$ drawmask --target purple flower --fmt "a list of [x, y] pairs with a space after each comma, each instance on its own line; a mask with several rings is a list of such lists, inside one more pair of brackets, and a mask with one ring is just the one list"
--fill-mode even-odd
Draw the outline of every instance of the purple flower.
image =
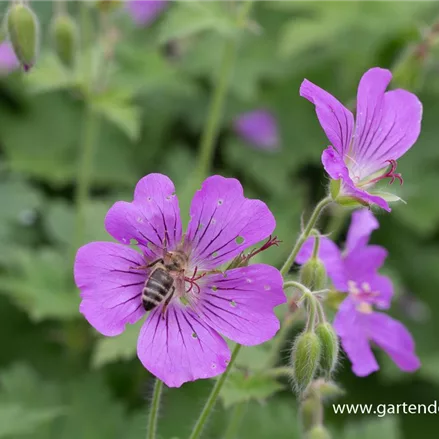
[[139, 26], [146, 26], [150, 25], [167, 6], [168, 1], [164, 0], [128, 0], [126, 5], [128, 12], [135, 23]]
[[12, 44], [8, 41], [0, 42], [0, 75], [9, 73], [19, 68], [20, 66], [19, 60], [18, 60], [12, 47]]
[[[382, 247], [374, 245], [367, 245], [370, 235], [379, 225], [372, 213], [364, 208], [353, 213], [352, 220], [348, 233], [345, 251], [341, 253], [337, 246], [328, 238], [322, 237], [319, 254], [336, 289], [349, 294], [342, 303], [335, 318], [334, 327], [341, 340], [343, 348], [352, 362], [354, 373], [359, 376], [365, 376], [380, 369], [370, 347], [372, 341], [388, 354], [401, 370], [411, 372], [419, 368], [420, 362], [415, 353], [414, 341], [406, 328], [399, 322], [383, 313], [374, 311], [374, 307], [381, 309], [389, 309], [394, 289], [389, 278], [377, 273], [387, 256], [387, 251]], [[301, 265], [311, 257], [314, 238], [310, 238], [303, 246], [296, 260]]]
[[300, 87], [300, 95], [315, 104], [318, 119], [331, 144], [323, 153], [322, 162], [326, 171], [333, 180], [341, 180], [341, 196], [353, 198], [365, 204], [376, 204], [390, 212], [388, 204], [384, 198], [369, 191], [375, 183], [383, 179], [390, 178], [390, 183], [397, 179], [402, 183], [401, 174], [395, 173], [397, 161], [416, 141], [420, 132], [422, 113], [422, 105], [415, 95], [401, 89], [385, 92], [392, 76], [391, 71], [379, 68], [372, 68], [364, 74], [359, 84], [357, 96], [357, 107], [355, 125], [353, 114], [329, 93], [305, 79]]
[[234, 129], [236, 133], [249, 143], [261, 149], [270, 150], [277, 149], [279, 146], [279, 138], [277, 122], [273, 114], [265, 110], [260, 109], [242, 114], [235, 119], [234, 124]]
[[[170, 272], [174, 281], [175, 290], [168, 303], [159, 300], [148, 316], [140, 332], [137, 349], [138, 356], [145, 367], [171, 387], [178, 387], [185, 382], [219, 375], [225, 370], [230, 359], [229, 347], [219, 333], [242, 345], [256, 345], [271, 339], [279, 329], [279, 322], [273, 311], [274, 307], [286, 301], [282, 287], [283, 280], [279, 270], [267, 265], [257, 264], [220, 272], [218, 268], [269, 235], [275, 229], [275, 219], [266, 205], [261, 201], [244, 198], [242, 186], [237, 180], [214, 176], [205, 180], [200, 190], [194, 196], [190, 210], [190, 220], [187, 230], [183, 235], [178, 202], [172, 181], [162, 174], [150, 174], [139, 181], [135, 189], [133, 202], [117, 202], [110, 209], [105, 220], [106, 230], [120, 243], [102, 242], [89, 243], [78, 250], [74, 270], [76, 284], [81, 291], [80, 311], [94, 328], [106, 336], [116, 336], [123, 332], [127, 323], [134, 324], [146, 314], [142, 301], [142, 291], [158, 260], [178, 256], [181, 267]], [[134, 250], [128, 246], [134, 239], [140, 252]]]

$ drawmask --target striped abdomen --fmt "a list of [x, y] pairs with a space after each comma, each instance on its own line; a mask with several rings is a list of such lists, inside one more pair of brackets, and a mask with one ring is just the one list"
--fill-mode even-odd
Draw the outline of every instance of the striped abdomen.
[[174, 291], [175, 287], [173, 285], [175, 281], [165, 268], [157, 267], [153, 271], [145, 283], [142, 293], [142, 301], [144, 309], [147, 311], [151, 310], [157, 306], [163, 301], [170, 298]]

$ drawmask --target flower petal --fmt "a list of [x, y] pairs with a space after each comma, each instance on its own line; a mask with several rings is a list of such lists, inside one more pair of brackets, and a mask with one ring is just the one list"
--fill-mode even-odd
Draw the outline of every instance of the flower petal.
[[370, 315], [370, 338], [381, 348], [388, 354], [401, 370], [408, 372], [412, 372], [420, 367], [420, 362], [415, 352], [415, 345], [412, 337], [408, 330], [398, 321], [383, 313], [374, 313]]
[[378, 370], [379, 366], [370, 347], [368, 337], [368, 316], [371, 314], [365, 314], [358, 312], [355, 308], [355, 304], [349, 296], [341, 305], [335, 317], [334, 324], [334, 328], [340, 337], [342, 346], [352, 364], [352, 370], [356, 375], [361, 377], [366, 376]]
[[208, 378], [216, 376], [224, 372], [230, 359], [230, 351], [224, 339], [215, 331], [203, 322], [192, 312], [187, 308], [182, 308], [177, 304], [171, 302], [167, 309], [164, 319], [162, 313], [162, 307], [158, 307], [151, 312], [143, 326], [139, 336], [137, 350], [138, 356], [144, 366], [153, 374], [164, 382], [168, 387], [180, 387], [183, 383], [203, 378]]
[[139, 26], [146, 26], [152, 23], [156, 18], [167, 6], [168, 1], [162, 0], [128, 0], [126, 4], [127, 9], [133, 21]]
[[191, 218], [188, 227], [186, 238], [191, 254], [191, 261], [193, 265], [203, 269], [214, 268], [232, 259], [248, 247], [268, 237], [273, 231], [276, 225], [274, 217], [266, 205], [261, 201], [244, 198], [243, 189], [238, 180], [219, 176], [212, 176], [205, 180], [200, 190], [196, 192], [191, 205], [190, 214]]
[[105, 219], [105, 225], [108, 232], [116, 239], [125, 244], [129, 244], [132, 239], [137, 241], [146, 255], [150, 258], [162, 257], [162, 249], [166, 246], [168, 250], [174, 249], [180, 241], [182, 236], [181, 222], [178, 201], [172, 181], [166, 176], [159, 174], [149, 174], [140, 180], [135, 188], [134, 199], [131, 203], [121, 201], [114, 204], [110, 209]]
[[352, 171], [362, 179], [387, 166], [386, 160], [396, 160], [404, 154], [415, 142], [419, 136], [422, 116], [422, 105], [416, 95], [400, 89], [384, 93], [392, 77], [390, 70], [374, 68], [366, 72], [360, 82], [357, 100], [357, 110], [355, 140], [352, 153], [354, 161]]
[[302, 83], [300, 89], [300, 96], [304, 97], [315, 105], [317, 116], [321, 125], [332, 145], [341, 155], [348, 151], [352, 136], [354, 124], [354, 119], [352, 113], [330, 94], [316, 85], [305, 79]]
[[394, 291], [392, 282], [389, 277], [377, 274], [369, 279], [369, 284], [373, 292], [378, 294], [373, 298], [372, 303], [380, 309], [389, 309], [390, 307]]
[[279, 145], [279, 138], [277, 122], [273, 114], [265, 110], [256, 110], [239, 115], [234, 122], [234, 128], [238, 135], [240, 136], [250, 143], [262, 149], [271, 150], [276, 149]]
[[123, 332], [127, 323], [133, 324], [139, 320], [145, 313], [142, 305], [141, 294], [146, 277], [145, 272], [131, 269], [144, 263], [144, 258], [140, 254], [128, 247], [119, 244], [107, 242], [94, 242], [81, 247], [77, 253], [74, 266], [74, 274], [76, 285], [81, 291], [81, 300], [80, 311], [94, 328], [106, 336], [114, 336]]
[[14, 52], [12, 45], [9, 41], [0, 42], [0, 76], [3, 74], [7, 74], [19, 68], [20, 63]]
[[274, 307], [287, 301], [282, 287], [283, 279], [279, 271], [273, 267], [262, 264], [256, 264], [251, 266], [228, 270], [226, 274], [216, 274], [207, 276], [201, 290], [200, 300], [197, 307], [197, 313], [209, 326], [232, 340], [244, 345], [254, 345], [262, 343], [272, 338], [281, 326], [274, 312]]
[[383, 264], [388, 254], [387, 250], [381, 246], [371, 245], [372, 246], [357, 247], [344, 258], [344, 265], [347, 278], [358, 283], [369, 280]]
[[321, 159], [325, 170], [332, 179], [337, 180], [341, 179], [342, 181], [347, 182], [353, 185], [353, 183], [349, 175], [348, 169], [342, 157], [334, 147], [330, 146], [323, 151]]
[[379, 228], [379, 224], [377, 220], [373, 214], [369, 209], [360, 209], [353, 212], [350, 225], [347, 236], [346, 245], [346, 251], [351, 252], [355, 247], [359, 246], [363, 247], [368, 243], [371, 233], [375, 230]]
[[[341, 291], [347, 291], [347, 279], [345, 275], [345, 271], [341, 253], [339, 249], [335, 243], [326, 237], [321, 237], [320, 240], [318, 257], [322, 260], [328, 275], [331, 279], [335, 287]], [[310, 237], [303, 245], [296, 258], [296, 262], [303, 265], [312, 255], [315, 237]]]

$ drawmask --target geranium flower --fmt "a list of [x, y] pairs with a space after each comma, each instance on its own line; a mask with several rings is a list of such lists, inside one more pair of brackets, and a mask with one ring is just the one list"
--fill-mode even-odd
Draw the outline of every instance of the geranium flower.
[[300, 87], [300, 95], [315, 104], [318, 119], [331, 144], [322, 154], [322, 164], [332, 180], [341, 180], [340, 196], [357, 200], [364, 204], [375, 204], [390, 212], [388, 202], [378, 194], [374, 194], [371, 190], [378, 181], [389, 178], [391, 183], [397, 179], [402, 183], [402, 176], [396, 172], [396, 162], [416, 141], [420, 133], [422, 114], [422, 105], [415, 95], [401, 89], [385, 92], [392, 77], [391, 71], [379, 68], [372, 68], [364, 74], [359, 84], [357, 96], [357, 107], [355, 125], [353, 114], [329, 93], [305, 79]]
[[147, 26], [151, 24], [161, 13], [168, 5], [168, 2], [165, 0], [128, 0], [126, 5], [128, 12], [135, 23], [139, 26]]
[[16, 56], [11, 43], [8, 41], [0, 42], [0, 75], [10, 73], [20, 67], [20, 63]]
[[[419, 368], [420, 362], [415, 353], [414, 341], [406, 328], [398, 321], [381, 312], [375, 312], [374, 308], [384, 310], [390, 307], [393, 290], [391, 280], [387, 277], [379, 274], [378, 271], [387, 256], [387, 251], [382, 247], [375, 245], [367, 245], [371, 232], [380, 226], [370, 210], [362, 209], [354, 212], [348, 234], [345, 250], [342, 254], [334, 242], [325, 237], [320, 238], [319, 258], [323, 261], [329, 277], [338, 291], [347, 293], [347, 297], [341, 304], [334, 321], [334, 327], [341, 340], [344, 349], [352, 363], [354, 373], [359, 376], [366, 376], [380, 368], [369, 346], [372, 341], [388, 354], [401, 370], [411, 372]], [[311, 257], [314, 238], [310, 238], [302, 248], [296, 260], [301, 265]]]
[[260, 109], [239, 115], [234, 122], [234, 131], [247, 142], [261, 149], [270, 150], [277, 149], [279, 146], [279, 136], [277, 122], [273, 114], [266, 110]]
[[[148, 370], [171, 387], [178, 387], [185, 382], [219, 375], [226, 369], [230, 356], [229, 348], [219, 333], [242, 345], [257, 345], [272, 338], [279, 329], [279, 322], [273, 311], [274, 307], [286, 301], [282, 288], [282, 276], [278, 270], [268, 265], [258, 264], [228, 270], [224, 273], [217, 270], [221, 265], [235, 258], [248, 247], [269, 236], [275, 227], [275, 219], [266, 205], [261, 201], [244, 198], [242, 186], [237, 180], [214, 176], [205, 180], [200, 190], [195, 193], [190, 210], [190, 221], [185, 235], [183, 235], [178, 202], [173, 184], [169, 178], [160, 174], [150, 174], [140, 180], [135, 189], [133, 202], [117, 202], [110, 209], [104, 222], [108, 233], [120, 243], [98, 242], [89, 243], [78, 250], [74, 270], [76, 284], [81, 291], [80, 311], [94, 328], [106, 336], [116, 336], [123, 332], [127, 323], [134, 324], [146, 314], [142, 301], [142, 290], [154, 267], [153, 263], [176, 251], [188, 258], [187, 264], [183, 272], [173, 272], [175, 291], [168, 305], [162, 302], [150, 312], [140, 332], [137, 349], [139, 359]], [[139, 252], [128, 246], [134, 239]]]

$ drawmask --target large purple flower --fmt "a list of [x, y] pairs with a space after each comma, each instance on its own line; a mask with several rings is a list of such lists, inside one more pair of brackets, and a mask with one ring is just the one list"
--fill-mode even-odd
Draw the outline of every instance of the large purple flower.
[[[275, 227], [275, 219], [266, 205], [261, 201], [244, 198], [242, 186], [237, 180], [214, 176], [205, 180], [201, 188], [194, 196], [190, 211], [191, 218], [185, 235], [182, 231], [178, 201], [172, 181], [162, 174], [150, 174], [140, 180], [135, 189], [133, 202], [117, 202], [110, 209], [105, 220], [106, 230], [121, 243], [93, 242], [80, 248], [76, 257], [74, 272], [76, 283], [81, 292], [80, 310], [91, 325], [106, 336], [116, 336], [123, 332], [127, 323], [134, 324], [146, 314], [142, 301], [142, 290], [154, 267], [145, 267], [176, 251], [189, 259], [183, 271], [172, 273], [176, 289], [168, 305], [161, 303], [151, 311], [142, 327], [138, 341], [138, 356], [145, 367], [169, 386], [178, 387], [185, 382], [218, 375], [225, 370], [230, 359], [230, 351], [220, 333], [240, 344], [253, 345], [269, 340], [279, 330], [279, 322], [272, 309], [286, 300], [282, 288], [282, 276], [278, 270], [268, 265], [258, 264], [228, 270], [224, 273], [218, 270], [221, 265], [238, 256], [241, 252], [270, 235]], [[133, 240], [138, 244], [139, 253], [128, 246]]]
[[390, 71], [379, 68], [372, 68], [364, 74], [359, 84], [357, 96], [357, 107], [355, 125], [353, 114], [329, 93], [307, 80], [303, 81], [299, 94], [314, 103], [319, 121], [331, 144], [323, 153], [322, 160], [325, 170], [333, 180], [341, 180], [341, 190], [340, 195], [356, 199], [365, 204], [375, 204], [390, 211], [387, 201], [382, 197], [369, 191], [376, 182], [389, 177], [391, 183], [396, 179], [402, 182], [401, 175], [396, 173], [396, 162], [416, 141], [420, 132], [422, 113], [422, 105], [415, 95], [401, 89], [385, 92], [392, 76]]
[[147, 26], [151, 24], [162, 12], [168, 5], [166, 0], [128, 0], [126, 5], [128, 12], [135, 23], [139, 26]]
[[11, 43], [8, 41], [0, 42], [0, 75], [9, 73], [19, 68], [20, 67], [20, 63], [16, 56]]
[[[389, 278], [377, 273], [387, 255], [387, 251], [382, 247], [374, 245], [367, 245], [370, 235], [378, 226], [378, 222], [369, 210], [361, 209], [353, 213], [345, 250], [342, 254], [336, 245], [328, 238], [322, 237], [319, 254], [336, 289], [348, 294], [337, 312], [334, 323], [335, 330], [341, 339], [342, 345], [353, 365], [353, 372], [359, 376], [365, 376], [380, 369], [370, 347], [371, 341], [387, 352], [400, 369], [409, 372], [416, 370], [421, 364], [415, 353], [414, 342], [410, 334], [402, 324], [383, 313], [374, 311], [374, 307], [381, 309], [389, 309], [394, 289]], [[314, 238], [310, 238], [303, 246], [296, 260], [301, 265], [311, 257]]]

